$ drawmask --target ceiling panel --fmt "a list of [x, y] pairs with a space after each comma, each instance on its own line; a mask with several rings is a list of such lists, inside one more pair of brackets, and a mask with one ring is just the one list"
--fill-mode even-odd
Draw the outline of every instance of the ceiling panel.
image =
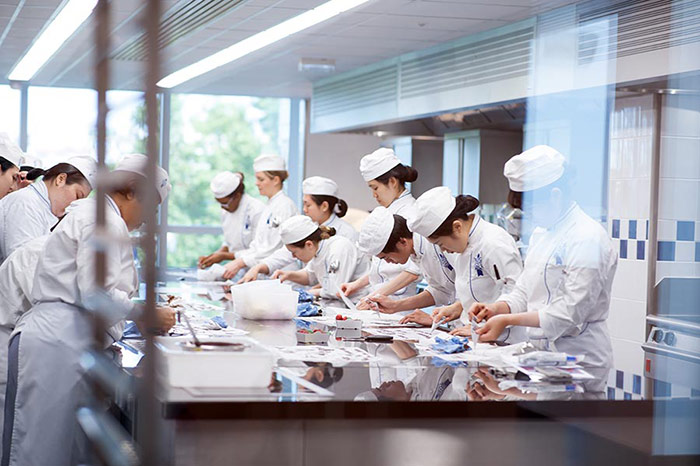
[[[484, 0], [372, 0], [366, 4], [310, 29], [186, 83], [178, 91], [309, 97], [312, 81], [328, 75], [298, 72], [298, 62], [303, 57], [332, 59], [336, 61], [336, 72], [343, 72], [404, 53], [421, 49], [528, 17], [547, 9], [575, 2], [571, 0], [499, 0], [495, 3]], [[163, 75], [181, 68], [269, 27], [321, 4], [325, 0], [245, 0], [243, 4], [162, 50], [162, 65]], [[33, 80], [34, 84], [73, 87], [91, 85], [93, 78], [95, 17], [91, 17], [86, 25], [75, 34]], [[6, 75], [26, 50], [60, 4], [62, 0], [26, 0], [15, 22], [7, 32], [5, 41], [0, 44], [0, 83], [6, 82]], [[140, 35], [140, 17], [144, 10], [142, 0], [120, 0], [112, 2], [112, 50]], [[111, 60], [113, 86], [125, 89], [143, 89], [146, 63], [122, 60]], [[20, 0], [0, 0], [0, 38], [14, 12]], [[163, 1], [163, 12], [167, 11], [179, 4], [176, 0]]]

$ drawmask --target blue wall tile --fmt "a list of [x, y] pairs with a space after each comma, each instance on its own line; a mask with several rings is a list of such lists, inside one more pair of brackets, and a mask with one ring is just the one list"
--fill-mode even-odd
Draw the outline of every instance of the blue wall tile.
[[607, 387], [607, 399], [610, 400], [614, 400], [615, 398], [615, 389], [611, 387]]
[[624, 375], [622, 371], [616, 370], [616, 387], [620, 389], [623, 389], [624, 379]]
[[675, 261], [675, 242], [669, 241], [658, 241], [658, 261]]
[[671, 384], [657, 380], [653, 380], [653, 396], [666, 397], [671, 397]]
[[646, 220], [646, 235], [645, 239], [648, 240], [649, 238], [649, 220]]
[[620, 238], [620, 221], [619, 219], [615, 219], [613, 220], [612, 229], [612, 237], [615, 238]]
[[637, 375], [633, 375], [633, 388], [632, 390], [634, 394], [640, 395], [641, 393], [641, 376]]
[[637, 241], [637, 259], [640, 260], [644, 260], [645, 258], [645, 242], [644, 240], [641, 240]]
[[619, 257], [623, 259], [627, 259], [627, 255], [628, 241], [626, 240], [620, 240], [620, 252]]
[[631, 393], [625, 392], [624, 393], [624, 400], [632, 400], [632, 396]]
[[637, 239], [637, 221], [635, 220], [630, 220], [629, 223], [629, 239]]
[[677, 221], [677, 235], [676, 239], [680, 241], [693, 241], [695, 238], [695, 223], [691, 221]]
[[695, 260], [696, 262], [700, 262], [700, 242], [696, 242], [695, 245]]

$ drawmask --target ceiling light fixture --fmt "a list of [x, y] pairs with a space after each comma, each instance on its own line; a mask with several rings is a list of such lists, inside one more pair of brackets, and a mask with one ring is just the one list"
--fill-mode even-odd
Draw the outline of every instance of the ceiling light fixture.
[[14, 67], [8, 76], [8, 80], [21, 81], [29, 81], [51, 58], [91, 14], [97, 4], [97, 0], [69, 0], [61, 10], [43, 30], [33, 43], [31, 47]]
[[171, 88], [176, 86], [231, 62], [306, 29], [329, 19], [367, 2], [368, 0], [331, 0], [315, 8], [283, 22], [232, 45], [201, 60], [172, 73], [159, 81], [157, 85], [163, 88]]

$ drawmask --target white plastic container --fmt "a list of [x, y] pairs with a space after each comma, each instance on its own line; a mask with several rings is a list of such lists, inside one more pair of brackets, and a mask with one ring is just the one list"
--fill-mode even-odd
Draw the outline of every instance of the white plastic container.
[[188, 388], [254, 388], [265, 387], [269, 385], [275, 359], [273, 353], [251, 338], [241, 337], [202, 339], [203, 344], [208, 341], [239, 343], [245, 345], [243, 351], [194, 351], [182, 345], [191, 343], [191, 337], [159, 337], [155, 347], [162, 353], [158, 372], [163, 382], [171, 387]]
[[360, 330], [362, 327], [362, 319], [355, 319], [349, 318], [345, 320], [336, 319], [335, 324], [337, 329], [342, 330]]
[[293, 290], [289, 287], [271, 282], [268, 286], [258, 285], [248, 286], [248, 284], [244, 285], [235, 286], [231, 288], [232, 297], [235, 311], [243, 318], [254, 320], [289, 320], [296, 317], [296, 313], [299, 293]]
[[329, 339], [330, 335], [329, 333], [320, 331], [319, 332], [305, 333], [297, 331], [296, 334], [298, 343], [309, 344], [320, 344], [327, 343]]

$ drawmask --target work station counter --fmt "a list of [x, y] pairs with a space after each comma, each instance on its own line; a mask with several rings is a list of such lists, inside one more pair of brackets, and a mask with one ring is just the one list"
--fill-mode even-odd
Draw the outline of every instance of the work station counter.
[[[521, 370], [498, 363], [488, 354], [462, 360], [453, 355], [443, 358], [429, 351], [417, 330], [387, 323], [382, 327], [365, 322], [362, 332], [350, 336], [324, 323], [324, 317], [304, 320], [248, 320], [237, 315], [225, 301], [215, 303], [203, 297], [205, 288], [191, 282], [171, 282], [158, 291], [183, 298], [188, 302], [197, 302], [203, 318], [215, 317], [231, 333], [245, 333], [230, 338], [262, 345], [275, 353], [268, 382], [254, 387], [212, 387], [169, 383], [168, 369], [159, 370], [159, 397], [164, 438], [171, 456], [162, 460], [168, 464], [250, 464], [263, 465], [368, 464], [481, 464], [489, 462], [520, 464], [612, 464], [621, 460], [650, 465], [675, 442], [680, 444], [684, 425], [696, 433], [700, 411], [697, 399], [616, 401], [606, 400], [607, 368], [583, 368], [588, 378], [565, 380], [537, 380]], [[321, 344], [301, 344], [297, 336], [300, 329], [311, 334], [317, 329], [328, 332], [328, 341]], [[125, 366], [138, 365], [140, 340], [125, 340]], [[341, 302], [325, 301], [319, 305], [328, 319], [343, 311]], [[391, 342], [363, 341], [370, 334], [395, 337]], [[227, 371], [226, 364], [217, 364], [201, 369], [207, 373]], [[191, 337], [174, 331], [172, 341], [188, 341]], [[436, 335], [448, 338], [446, 330], [438, 329]], [[677, 456], [673, 459], [684, 465], [685, 457]]]

